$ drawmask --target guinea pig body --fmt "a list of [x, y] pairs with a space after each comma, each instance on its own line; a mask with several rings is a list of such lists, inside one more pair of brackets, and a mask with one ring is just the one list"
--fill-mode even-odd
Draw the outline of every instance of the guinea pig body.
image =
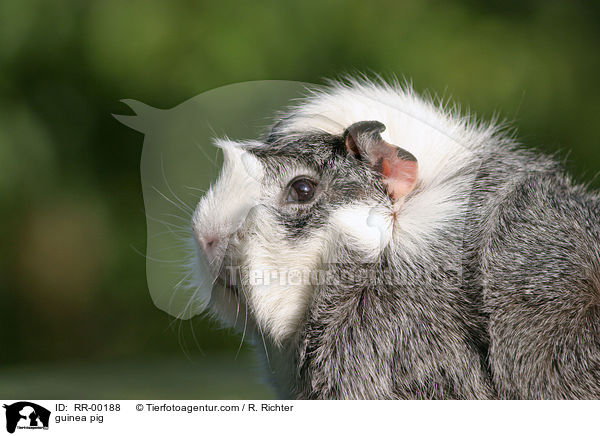
[[199, 255], [194, 263], [207, 262], [215, 279], [208, 308], [226, 324], [240, 329], [264, 357], [268, 376], [280, 397], [320, 399], [422, 399], [553, 398], [600, 398], [600, 236], [598, 196], [574, 185], [555, 162], [543, 156], [521, 150], [492, 125], [476, 124], [397, 87], [354, 81], [314, 93], [286, 113], [263, 140], [242, 142], [220, 141], [226, 159], [221, 177], [196, 207], [192, 224]]

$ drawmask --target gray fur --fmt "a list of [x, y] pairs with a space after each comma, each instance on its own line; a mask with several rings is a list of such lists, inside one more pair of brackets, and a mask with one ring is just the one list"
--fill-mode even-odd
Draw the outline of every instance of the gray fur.
[[[313, 295], [297, 333], [279, 346], [264, 338], [270, 377], [282, 397], [302, 399], [535, 399], [600, 398], [600, 197], [571, 181], [557, 162], [543, 155], [518, 149], [508, 140], [498, 135], [473, 148], [473, 157], [442, 182], [458, 188], [453, 191], [465, 207], [426, 238], [418, 240], [418, 250], [384, 250], [375, 265], [364, 265], [362, 254], [340, 240], [334, 255], [338, 262], [321, 266], [339, 280], [315, 285]], [[287, 238], [300, 242], [325, 223], [333, 210], [355, 200], [389, 201], [376, 171], [361, 159], [347, 157], [341, 136], [316, 132], [272, 133], [261, 146], [246, 147], [264, 163], [270, 183], [286, 183], [279, 179], [285, 167], [303, 164], [314, 167], [321, 178], [321, 194], [314, 204], [291, 212], [273, 211]], [[345, 283], [341, 278], [346, 273], [354, 273], [361, 268], [368, 272], [362, 280]], [[276, 126], [286, 125], [285, 117]]]

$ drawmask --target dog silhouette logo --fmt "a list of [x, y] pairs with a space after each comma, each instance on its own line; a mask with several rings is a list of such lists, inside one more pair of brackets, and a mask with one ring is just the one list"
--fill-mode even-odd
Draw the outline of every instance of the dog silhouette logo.
[[50, 416], [51, 412], [45, 408], [34, 403], [25, 401], [21, 401], [8, 405], [2, 405], [6, 410], [6, 428], [9, 433], [14, 433], [16, 429], [48, 429]]

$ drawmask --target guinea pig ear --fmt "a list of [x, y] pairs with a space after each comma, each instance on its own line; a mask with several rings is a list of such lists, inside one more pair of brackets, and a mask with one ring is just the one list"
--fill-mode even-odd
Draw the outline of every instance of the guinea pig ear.
[[344, 141], [347, 152], [352, 155], [363, 158], [369, 162], [373, 169], [381, 174], [389, 195], [394, 201], [404, 197], [414, 189], [417, 180], [418, 166], [417, 160], [414, 155], [400, 147], [391, 144], [382, 139], [381, 134], [387, 127], [379, 121], [362, 121], [353, 124], [344, 131]]

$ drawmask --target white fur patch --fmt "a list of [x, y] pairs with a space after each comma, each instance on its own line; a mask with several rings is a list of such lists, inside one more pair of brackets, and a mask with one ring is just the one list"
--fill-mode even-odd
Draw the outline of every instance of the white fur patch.
[[225, 237], [236, 231], [239, 226], [245, 219], [248, 213], [258, 202], [261, 190], [262, 167], [259, 161], [251, 154], [235, 146], [229, 141], [218, 140], [217, 144], [224, 152], [224, 167], [218, 180], [201, 200], [198, 205], [192, 218], [193, 230], [199, 233], [212, 233]]
[[[192, 217], [192, 228], [194, 236], [197, 242], [202, 235], [213, 235], [220, 240], [227, 240], [237, 231], [244, 222], [251, 209], [257, 205], [261, 188], [260, 182], [262, 170], [260, 162], [252, 155], [239, 148], [232, 142], [218, 139], [217, 144], [224, 152], [224, 164], [220, 177], [198, 204]], [[202, 254], [198, 248], [196, 260], [193, 265], [194, 286], [199, 287], [200, 291], [195, 296], [195, 304], [204, 309], [210, 300], [212, 287], [212, 277], [207, 277], [211, 270], [219, 269], [220, 265], [207, 266]]]
[[293, 244], [279, 240], [275, 242], [269, 232], [270, 223], [263, 220], [257, 227], [256, 241], [249, 245], [249, 250], [246, 255], [246, 261], [249, 266], [250, 296], [251, 307], [259, 325], [275, 344], [279, 344], [295, 332], [312, 296], [311, 274], [318, 268], [322, 254], [325, 249], [324, 238], [320, 235], [314, 235], [305, 242]]
[[342, 207], [334, 211], [330, 219], [331, 227], [334, 233], [331, 243], [336, 244], [336, 239], [340, 238], [358, 251], [365, 253], [365, 261], [373, 262], [378, 257], [382, 249], [391, 241], [393, 229], [393, 221], [391, 213], [389, 209], [381, 205], [374, 205], [357, 203]]

